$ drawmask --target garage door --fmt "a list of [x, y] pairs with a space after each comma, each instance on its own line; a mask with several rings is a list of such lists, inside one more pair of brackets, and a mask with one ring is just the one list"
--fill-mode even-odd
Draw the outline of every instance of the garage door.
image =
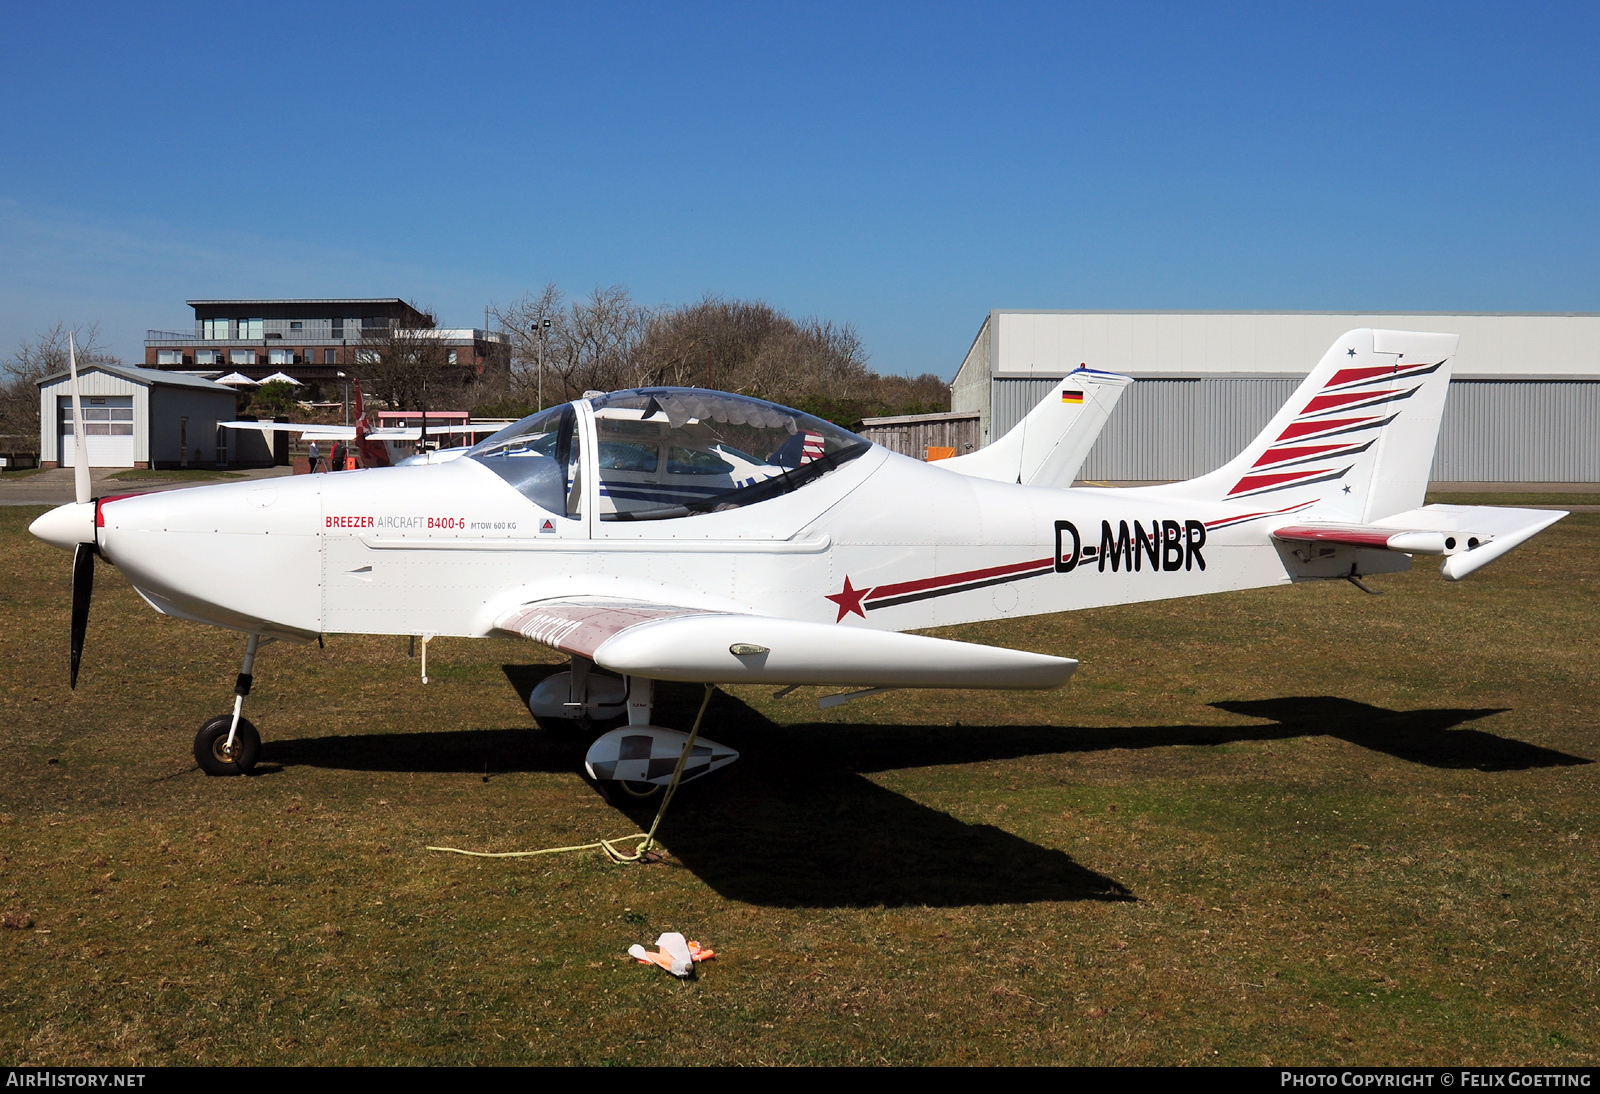
[[[90, 396], [82, 398], [86, 442], [90, 467], [133, 467], [135, 454], [134, 443], [133, 396]], [[58, 396], [60, 452], [59, 465], [65, 467], [74, 466], [75, 449], [71, 398]]]

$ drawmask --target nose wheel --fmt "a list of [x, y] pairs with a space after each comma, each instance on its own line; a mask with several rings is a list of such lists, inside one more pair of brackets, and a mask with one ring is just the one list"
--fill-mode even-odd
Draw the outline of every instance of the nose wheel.
[[229, 776], [246, 774], [255, 766], [260, 754], [260, 736], [254, 725], [241, 716], [243, 704], [251, 689], [253, 663], [262, 638], [257, 634], [250, 634], [247, 639], [243, 668], [236, 680], [234, 708], [231, 713], [218, 716], [207, 721], [197, 733], [194, 744], [195, 759], [203, 771], [212, 776]]
[[259, 758], [261, 745], [259, 733], [250, 721], [241, 717], [232, 733], [234, 718], [232, 712], [212, 718], [202, 725], [194, 740], [194, 756], [201, 769], [211, 776], [229, 776], [246, 774], [255, 766]]

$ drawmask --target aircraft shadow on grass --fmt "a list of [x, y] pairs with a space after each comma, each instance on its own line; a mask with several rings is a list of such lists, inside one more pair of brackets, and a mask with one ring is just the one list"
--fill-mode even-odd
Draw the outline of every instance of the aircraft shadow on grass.
[[[865, 772], [1116, 749], [1203, 745], [1324, 734], [1426, 766], [1500, 771], [1583, 764], [1589, 760], [1478, 731], [1452, 728], [1501, 711], [1470, 709], [1395, 712], [1332, 696], [1217, 703], [1214, 707], [1272, 723], [1254, 726], [1172, 726], [1093, 728], [1046, 726], [923, 726], [821, 723], [778, 725], [733, 696], [718, 690], [706, 715], [705, 731], [742, 752], [741, 762], [701, 784], [692, 784], [676, 799], [664, 833], [676, 858], [722, 896], [762, 906], [840, 907], [1005, 904], [1068, 900], [1130, 901], [1136, 898], [1125, 886], [1076, 862], [1064, 852], [1042, 847], [990, 825], [969, 824], [880, 787]], [[484, 773], [571, 772], [581, 767], [586, 737], [516, 728], [328, 737], [267, 742], [263, 758], [279, 764], [366, 770]], [[654, 722], [686, 727], [692, 723], [702, 693], [696, 686], [658, 685]], [[555, 666], [504, 666], [508, 680], [522, 698]], [[623, 811], [646, 827], [656, 807], [653, 802]]]

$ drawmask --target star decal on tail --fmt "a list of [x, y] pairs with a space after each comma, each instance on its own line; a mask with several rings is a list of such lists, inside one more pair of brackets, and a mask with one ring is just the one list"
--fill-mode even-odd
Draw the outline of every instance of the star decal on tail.
[[825, 598], [833, 602], [839, 607], [836, 622], [841, 622], [851, 612], [865, 619], [865, 614], [861, 606], [862, 601], [871, 591], [871, 587], [860, 589], [852, 587], [848, 574], [845, 579], [843, 591], [839, 594], [827, 594]]

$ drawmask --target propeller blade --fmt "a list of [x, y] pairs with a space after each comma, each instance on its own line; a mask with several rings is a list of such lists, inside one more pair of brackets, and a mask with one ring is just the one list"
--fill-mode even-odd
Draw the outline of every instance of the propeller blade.
[[75, 342], [73, 336], [69, 331], [69, 360], [72, 406], [73, 412], [75, 501], [80, 504], [91, 501], [91, 484], [87, 446], [81, 402], [80, 386], [75, 357]]
[[78, 677], [92, 594], [94, 571], [94, 561], [97, 550], [96, 543], [78, 543], [75, 552], [73, 568], [71, 623], [70, 684], [74, 690]]

